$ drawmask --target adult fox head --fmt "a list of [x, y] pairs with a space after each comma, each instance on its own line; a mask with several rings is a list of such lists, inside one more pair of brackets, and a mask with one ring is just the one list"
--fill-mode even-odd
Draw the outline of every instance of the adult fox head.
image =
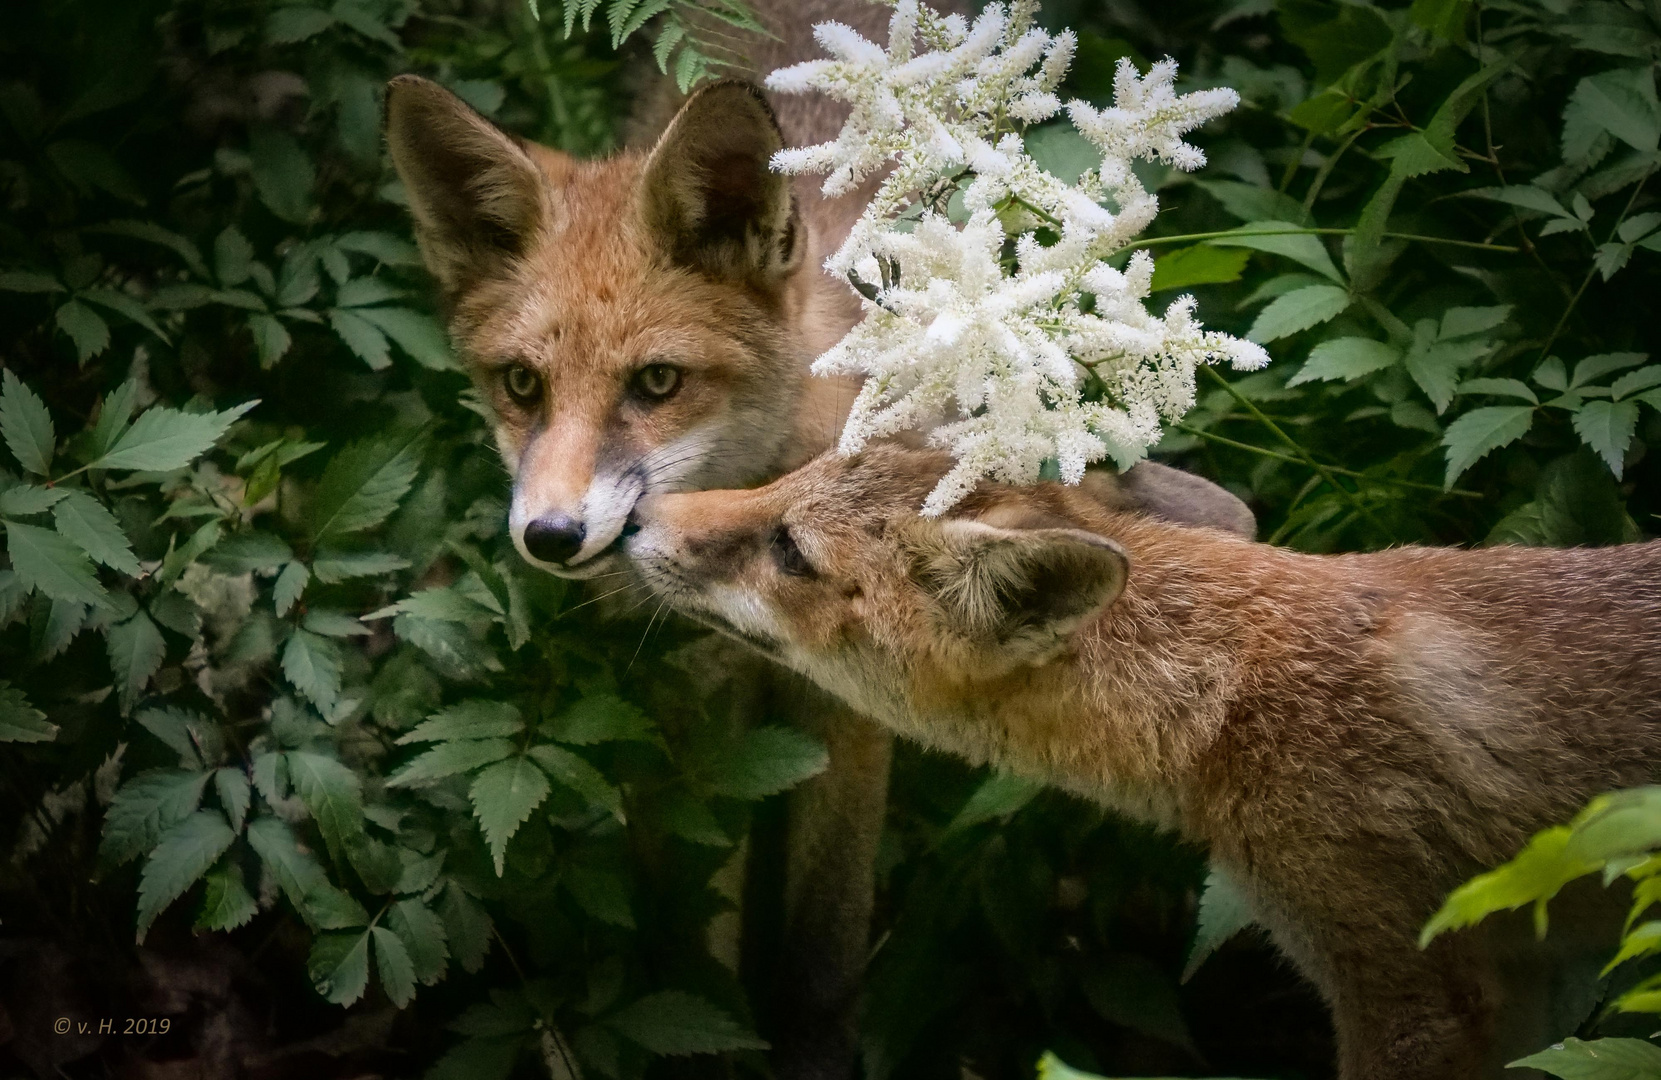
[[434, 82], [406, 75], [389, 84], [386, 131], [393, 161], [404, 182], [421, 250], [441, 292], [453, 341], [495, 417], [494, 438], [514, 480], [510, 527], [516, 547], [534, 564], [567, 577], [592, 577], [609, 568], [637, 499], [656, 491], [752, 484], [777, 472], [799, 432], [807, 361], [822, 343], [802, 341], [818, 270], [803, 274], [809, 247], [789, 182], [768, 170], [768, 158], [784, 144], [773, 115], [756, 87], [732, 82], [709, 86], [689, 99], [649, 154], [627, 153], [586, 163], [506, 134]]

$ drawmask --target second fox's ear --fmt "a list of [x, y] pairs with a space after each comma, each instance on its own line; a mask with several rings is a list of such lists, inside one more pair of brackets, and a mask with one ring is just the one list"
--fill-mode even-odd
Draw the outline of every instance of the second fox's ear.
[[1129, 565], [1123, 549], [1113, 541], [1084, 530], [1068, 528], [1005, 529], [970, 520], [945, 521], [936, 536], [913, 552], [911, 578], [937, 602], [950, 630], [982, 646], [989, 646], [1014, 663], [1037, 663], [1056, 653], [1072, 633], [1118, 599], [1127, 580]]
[[770, 158], [784, 146], [778, 123], [757, 86], [730, 80], [704, 88], [688, 99], [653, 149], [644, 169], [641, 193], [645, 225], [654, 239], [674, 262], [718, 277], [738, 280], [765, 287], [774, 285], [801, 263], [801, 232], [788, 178], [770, 170]]
[[387, 88], [386, 135], [393, 163], [404, 183], [424, 259], [448, 298], [454, 298], [469, 278], [489, 273], [505, 260], [523, 253], [546, 215], [546, 181], [521, 144], [435, 82], [409, 74], [392, 79]]

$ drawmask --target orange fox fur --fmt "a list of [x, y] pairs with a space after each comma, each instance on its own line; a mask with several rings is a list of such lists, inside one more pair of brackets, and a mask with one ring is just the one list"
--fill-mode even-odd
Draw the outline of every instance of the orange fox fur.
[[1406, 548], [1371, 554], [1312, 556], [1104, 508], [1087, 493], [1060, 487], [981, 489], [944, 521], [919, 520], [915, 511], [943, 468], [937, 457], [886, 446], [847, 462], [828, 455], [758, 491], [681, 494], [651, 499], [629, 552], [653, 586], [686, 614], [729, 632], [800, 671], [906, 738], [1044, 780], [1207, 845], [1214, 864], [1244, 886], [1259, 922], [1331, 1003], [1345, 1080], [1496, 1076], [1504, 1058], [1540, 1048], [1539, 987], [1506, 983], [1520, 969], [1498, 935], [1465, 932], [1417, 949], [1418, 931], [1452, 885], [1511, 856], [1532, 832], [1565, 818], [1592, 793], [1653, 781], [1661, 758], [1661, 542], [1595, 550]]

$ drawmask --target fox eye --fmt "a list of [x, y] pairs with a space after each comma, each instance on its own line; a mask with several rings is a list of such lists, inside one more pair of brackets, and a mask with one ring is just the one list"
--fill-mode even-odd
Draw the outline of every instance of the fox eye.
[[505, 389], [514, 402], [522, 406], [534, 405], [542, 396], [542, 381], [536, 373], [524, 365], [514, 364], [507, 367], [502, 376]]
[[637, 371], [633, 379], [634, 386], [641, 395], [650, 399], [661, 400], [670, 397], [678, 388], [681, 381], [681, 370], [671, 364], [658, 362], [646, 365]]
[[815, 571], [797, 544], [788, 527], [781, 525], [774, 530], [770, 540], [770, 545], [773, 556], [780, 570], [787, 575], [801, 577], [814, 577]]

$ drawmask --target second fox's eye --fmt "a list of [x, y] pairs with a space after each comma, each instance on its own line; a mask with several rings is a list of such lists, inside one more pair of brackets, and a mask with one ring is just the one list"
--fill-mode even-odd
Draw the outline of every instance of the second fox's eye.
[[509, 396], [520, 406], [529, 406], [539, 400], [542, 394], [542, 381], [536, 373], [523, 365], [515, 364], [507, 367], [503, 375], [503, 382]]
[[670, 396], [679, 388], [682, 374], [678, 368], [670, 364], [658, 362], [647, 365], [638, 370], [634, 377], [634, 385], [641, 394], [647, 398], [661, 400]]
[[813, 576], [815, 571], [797, 544], [788, 527], [781, 525], [773, 532], [770, 545], [774, 558], [782, 572], [790, 576], [807, 577]]

